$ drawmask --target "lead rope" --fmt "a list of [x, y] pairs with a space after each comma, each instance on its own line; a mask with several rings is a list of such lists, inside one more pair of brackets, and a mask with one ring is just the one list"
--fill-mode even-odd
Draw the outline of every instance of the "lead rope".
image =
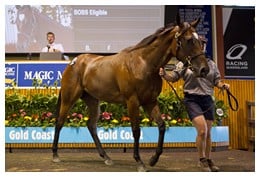
[[[230, 107], [233, 111], [237, 111], [238, 109], [238, 102], [235, 96], [231, 93], [229, 89], [225, 89], [224, 87], [219, 91], [218, 96], [220, 93], [224, 94], [224, 90], [226, 90], [228, 98], [228, 102]], [[183, 104], [184, 104], [182, 99], [179, 96], [176, 90], [169, 81], [166, 80], [167, 83], [171, 88], [174, 92], [178, 100]], [[207, 109], [208, 110], [202, 112], [203, 115], [205, 113], [213, 107], [215, 106], [215, 104], [211, 104], [213, 105]], [[235, 102], [235, 109], [233, 106], [231, 101], [231, 97]]]
[[[229, 89], [225, 89], [227, 93], [228, 98], [228, 102], [230, 107], [233, 111], [237, 111], [239, 107], [238, 101], [235, 96], [231, 93]], [[232, 104], [231, 98], [234, 100], [235, 104], [235, 109]]]
[[[171, 88], [174, 92], [178, 100], [186, 107], [185, 104], [184, 104], [182, 99], [181, 99], [177, 93], [176, 89], [174, 88], [170, 82], [166, 80], [166, 81]], [[214, 105], [216, 104], [212, 104], [212, 106], [211, 106], [206, 110], [201, 113], [202, 114], [206, 113], [207, 111], [216, 106]]]
[[[224, 94], [224, 90], [226, 90], [228, 99], [228, 103], [230, 107], [233, 111], [237, 111], [239, 107], [238, 101], [235, 96], [231, 93], [229, 89], [225, 89], [225, 86], [224, 86], [220, 89], [219, 94], [221, 92], [223, 96]], [[232, 104], [231, 98], [234, 100], [235, 104], [235, 109]]]
[[166, 80], [167, 83], [171, 88], [174, 92], [178, 100], [182, 103], [184, 101], [178, 96], [180, 95], [178, 95], [176, 90], [168, 80]]

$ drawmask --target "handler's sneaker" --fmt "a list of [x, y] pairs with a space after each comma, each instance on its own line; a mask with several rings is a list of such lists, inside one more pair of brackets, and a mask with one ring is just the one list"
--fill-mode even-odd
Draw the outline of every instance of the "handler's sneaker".
[[212, 172], [218, 172], [219, 171], [219, 167], [218, 167], [215, 165], [213, 160], [209, 159], [207, 159], [208, 165]]
[[211, 172], [211, 170], [209, 166], [208, 162], [206, 158], [202, 158], [204, 159], [199, 160], [198, 167], [202, 168], [201, 169], [201, 171], [206, 172]]

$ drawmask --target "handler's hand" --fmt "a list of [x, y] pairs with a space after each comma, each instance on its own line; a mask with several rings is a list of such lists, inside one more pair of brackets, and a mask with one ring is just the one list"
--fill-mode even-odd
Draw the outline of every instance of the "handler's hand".
[[226, 83], [223, 83], [222, 89], [223, 88], [227, 90], [230, 88], [230, 85]]
[[159, 74], [162, 78], [166, 73], [164, 69], [162, 68], [160, 68], [159, 73]]

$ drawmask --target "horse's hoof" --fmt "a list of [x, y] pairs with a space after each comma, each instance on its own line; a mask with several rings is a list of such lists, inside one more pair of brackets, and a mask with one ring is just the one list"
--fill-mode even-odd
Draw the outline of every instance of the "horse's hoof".
[[52, 161], [56, 163], [62, 162], [61, 161], [58, 157], [54, 157]]
[[144, 165], [140, 165], [138, 166], [137, 167], [137, 171], [140, 172], [148, 172], [148, 170]]
[[152, 159], [149, 160], [149, 165], [151, 166], [153, 166], [158, 162], [158, 158], [154, 156], [150, 158]]
[[110, 159], [108, 159], [104, 161], [106, 165], [110, 165], [108, 166], [114, 165], [114, 162]]

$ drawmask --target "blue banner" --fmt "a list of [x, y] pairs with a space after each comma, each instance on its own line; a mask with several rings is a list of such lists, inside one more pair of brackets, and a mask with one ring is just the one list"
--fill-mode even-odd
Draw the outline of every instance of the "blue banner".
[[60, 81], [64, 70], [67, 65], [67, 63], [41, 63], [37, 62], [39, 63], [6, 63], [5, 66], [5, 87], [10, 87], [14, 86], [21, 87], [34, 87], [34, 82], [36, 82], [37, 81], [39, 85], [53, 86], [55, 81], [56, 82], [57, 82], [59, 88], [60, 84], [59, 80]]
[[[44, 129], [39, 127], [16, 128], [14, 127], [5, 127], [5, 143], [52, 143], [54, 136], [54, 127], [49, 127]], [[98, 136], [102, 143], [133, 143], [134, 141], [132, 131], [130, 127], [118, 127], [111, 129], [106, 130], [106, 129], [100, 127], [97, 131]], [[93, 140], [87, 128], [87, 127], [74, 128], [70, 127], [63, 127], [63, 129], [61, 130], [59, 142], [62, 143], [93, 143]], [[196, 138], [196, 129], [193, 127], [171, 127], [166, 130], [165, 138], [164, 142], [168, 143], [185, 142], [195, 142]], [[140, 143], [157, 143], [158, 139], [158, 127], [142, 127], [141, 130]], [[228, 127], [224, 126], [222, 127], [213, 127], [212, 132], [212, 142], [229, 142], [229, 138]]]

